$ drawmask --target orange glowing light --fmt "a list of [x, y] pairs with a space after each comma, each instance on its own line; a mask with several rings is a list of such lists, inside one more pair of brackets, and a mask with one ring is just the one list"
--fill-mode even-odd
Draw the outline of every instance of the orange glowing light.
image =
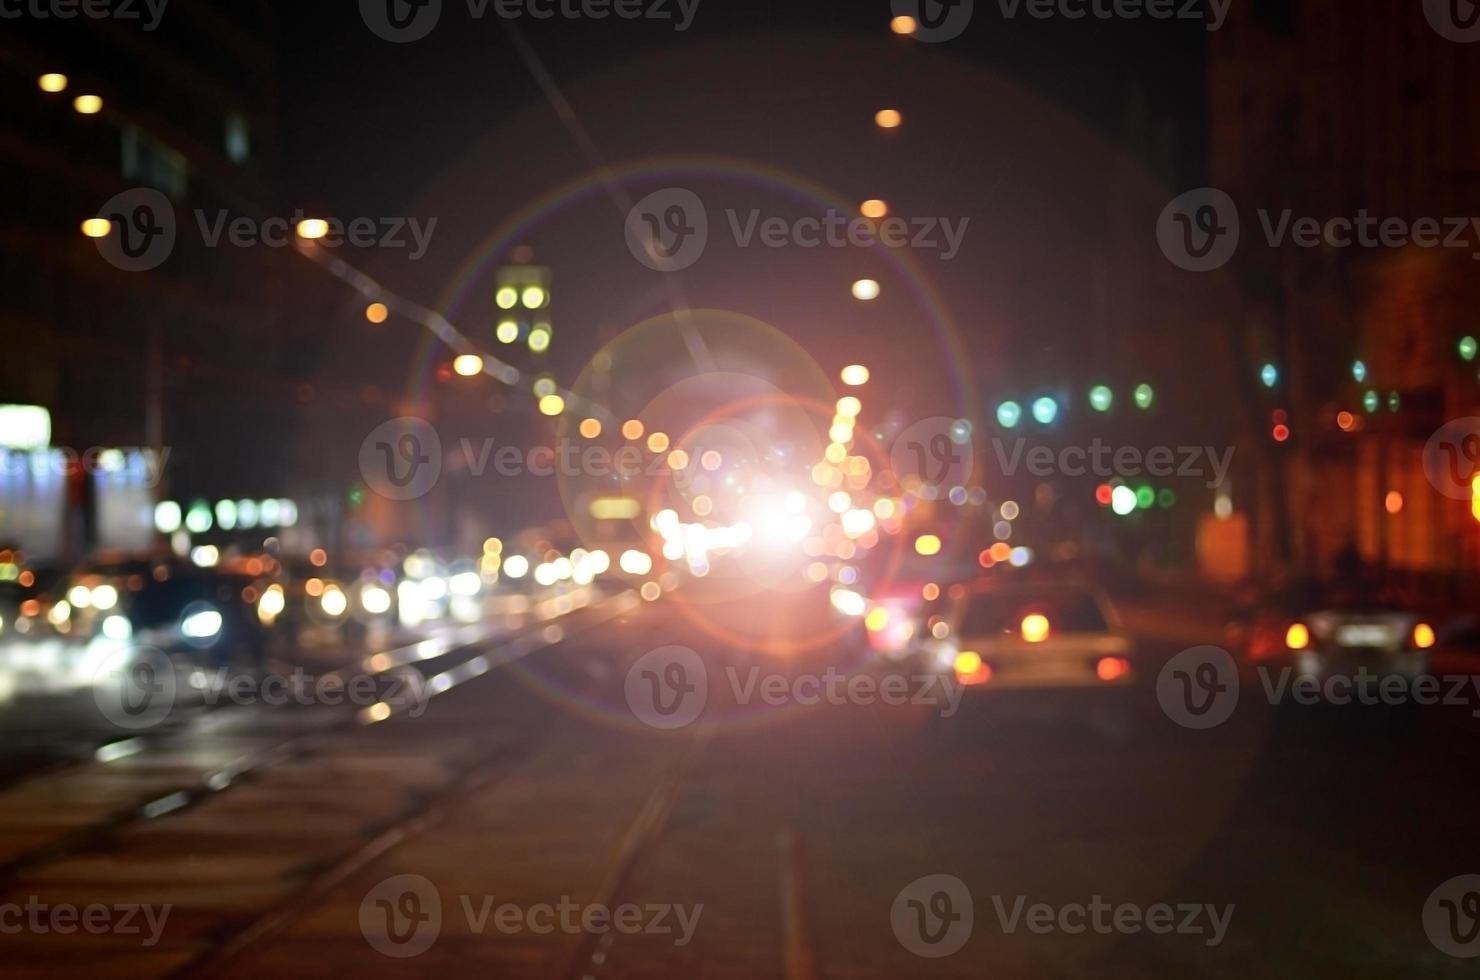
[[1296, 622], [1288, 628], [1285, 639], [1286, 647], [1291, 650], [1305, 650], [1310, 644], [1310, 633], [1308, 628], [1305, 624]]
[[326, 565], [328, 559], [327, 552], [321, 548], [316, 548], [311, 551], [309, 557], [311, 564], [317, 567], [322, 567]]
[[1096, 675], [1102, 682], [1113, 682], [1126, 676], [1129, 672], [1129, 664], [1124, 658], [1108, 657], [1098, 661], [1096, 665]]
[[1404, 503], [1404, 497], [1399, 491], [1391, 491], [1386, 494], [1384, 501], [1384, 505], [1386, 512], [1390, 515], [1395, 516], [1403, 511]]
[[989, 550], [989, 554], [992, 559], [997, 562], [1005, 562], [1009, 560], [1011, 556], [1011, 546], [1004, 542], [996, 542]]
[[580, 423], [579, 430], [582, 437], [589, 439], [597, 439], [601, 434], [602, 430], [602, 426], [600, 421], [594, 418], [587, 418]]
[[1412, 636], [1413, 644], [1417, 649], [1428, 649], [1434, 646], [1436, 642], [1436, 634], [1432, 626], [1426, 623], [1419, 623], [1414, 627]]
[[1345, 432], [1351, 432], [1355, 428], [1356, 422], [1354, 414], [1349, 411], [1343, 410], [1338, 413], [1336, 419], [1338, 427]]
[[895, 129], [902, 125], [902, 114], [897, 110], [891, 108], [888, 108], [877, 111], [875, 119], [877, 126], [883, 129]]
[[900, 15], [892, 18], [890, 22], [890, 28], [892, 32], [899, 35], [906, 36], [914, 34], [918, 27], [917, 21], [914, 17], [906, 15]]
[[634, 441], [642, 438], [645, 430], [643, 423], [639, 420], [633, 419], [625, 422], [622, 427], [621, 431], [624, 438]]
[[388, 319], [389, 313], [388, 307], [383, 303], [375, 302], [370, 304], [366, 307], [365, 314], [367, 321], [373, 324], [382, 324]]
[[889, 210], [887, 203], [880, 199], [871, 199], [863, 201], [860, 207], [860, 212], [864, 217], [872, 219], [879, 219], [887, 216]]
[[922, 597], [927, 601], [934, 601], [938, 599], [940, 595], [940, 588], [938, 584], [932, 582], [925, 585], [922, 590]]

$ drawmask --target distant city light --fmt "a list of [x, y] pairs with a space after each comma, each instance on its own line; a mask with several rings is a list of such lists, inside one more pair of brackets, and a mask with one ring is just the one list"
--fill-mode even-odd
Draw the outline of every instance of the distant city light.
[[647, 443], [648, 450], [656, 454], [664, 453], [668, 451], [670, 444], [669, 438], [664, 432], [654, 432], [648, 436]]
[[1403, 510], [1404, 504], [1404, 497], [1399, 491], [1390, 491], [1385, 495], [1384, 505], [1386, 512], [1390, 515], [1396, 516]]
[[1099, 412], [1108, 412], [1113, 402], [1113, 394], [1111, 389], [1104, 385], [1097, 385], [1090, 390], [1089, 399], [1092, 408]]
[[1374, 390], [1369, 390], [1364, 394], [1363, 401], [1363, 407], [1368, 414], [1377, 412], [1380, 407], [1381, 399], [1378, 393]]
[[87, 238], [99, 239], [106, 238], [112, 231], [112, 222], [105, 218], [95, 217], [83, 221], [81, 227], [82, 232]]
[[1279, 443], [1283, 443], [1289, 440], [1291, 433], [1290, 429], [1287, 424], [1280, 423], [1275, 425], [1272, 430], [1272, 436], [1275, 441]]
[[635, 419], [625, 421], [621, 429], [623, 438], [634, 441], [642, 438], [645, 430], [642, 422]]
[[538, 404], [539, 410], [544, 415], [553, 417], [561, 415], [565, 410], [565, 401], [559, 394], [551, 394], [541, 397]]
[[892, 18], [890, 22], [890, 28], [893, 33], [900, 35], [906, 36], [914, 34], [918, 26], [917, 22], [914, 17], [906, 15], [900, 15]]
[[889, 210], [887, 203], [879, 199], [870, 199], [863, 202], [860, 207], [860, 212], [865, 218], [878, 219], [887, 216]]
[[324, 219], [314, 218], [307, 218], [298, 223], [296, 231], [299, 238], [310, 241], [318, 240], [326, 237], [329, 231], [329, 225]]
[[1458, 342], [1458, 350], [1462, 359], [1467, 362], [1472, 361], [1476, 358], [1477, 352], [1477, 342], [1475, 337], [1471, 336], [1465, 336]]
[[933, 556], [939, 553], [942, 547], [941, 539], [937, 536], [932, 534], [918, 536], [914, 545], [916, 553], [925, 557]]
[[506, 286], [498, 289], [495, 295], [495, 302], [498, 307], [505, 310], [512, 309], [518, 303], [519, 295], [518, 290], [510, 286]]
[[1399, 411], [1401, 402], [1399, 393], [1395, 391], [1389, 393], [1387, 402], [1390, 413]]
[[1356, 419], [1353, 413], [1349, 411], [1343, 410], [1337, 413], [1336, 420], [1337, 424], [1340, 429], [1345, 432], [1352, 432], [1356, 425]]
[[1034, 419], [1041, 424], [1046, 425], [1052, 424], [1056, 420], [1059, 410], [1058, 404], [1053, 398], [1045, 396], [1038, 399], [1033, 403], [1032, 412]]
[[1137, 507], [1137, 493], [1129, 487], [1122, 485], [1113, 488], [1111, 496], [1111, 506], [1114, 513], [1120, 516], [1126, 516], [1132, 513]]
[[74, 108], [79, 114], [88, 115], [93, 115], [101, 112], [104, 104], [102, 98], [96, 95], [87, 94], [76, 97], [73, 103]]
[[528, 340], [528, 345], [531, 351], [537, 353], [541, 353], [545, 351], [550, 347], [551, 341], [551, 334], [547, 328], [541, 327], [537, 327], [531, 331]]
[[366, 307], [365, 314], [367, 321], [373, 324], [382, 324], [388, 319], [389, 313], [388, 307], [383, 303], [375, 302], [370, 304]]
[[586, 418], [580, 423], [579, 430], [580, 434], [585, 438], [590, 439], [596, 439], [601, 435], [603, 427], [600, 421], [595, 418]]
[[1005, 401], [998, 406], [996, 415], [1000, 426], [1008, 429], [1015, 428], [1020, 422], [1022, 415], [1021, 405], [1014, 401]]
[[857, 398], [853, 396], [845, 396], [836, 403], [836, 410], [838, 415], [854, 418], [861, 412], [861, 401]]
[[1150, 408], [1154, 400], [1154, 391], [1151, 385], [1143, 383], [1137, 386], [1134, 393], [1134, 399], [1138, 408], [1145, 410]]
[[1272, 363], [1267, 363], [1261, 368], [1260, 375], [1261, 383], [1267, 388], [1273, 388], [1277, 385], [1279, 378], [1279, 372], [1277, 367]]
[[481, 374], [484, 369], [484, 360], [477, 354], [463, 354], [455, 358], [453, 362], [453, 370], [459, 375], [465, 377], [472, 377]]
[[162, 534], [169, 535], [179, 530], [182, 524], [183, 517], [180, 505], [172, 501], [163, 501], [156, 505], [154, 513], [155, 525], [157, 531]]
[[539, 286], [529, 286], [523, 292], [521, 298], [523, 305], [529, 309], [540, 309], [548, 302], [548, 294]]
[[1351, 371], [1353, 379], [1359, 383], [1365, 382], [1368, 375], [1368, 369], [1364, 362], [1360, 360], [1355, 360], [1352, 365]]
[[880, 295], [880, 287], [877, 281], [870, 279], [861, 279], [854, 282], [852, 286], [852, 296], [861, 301], [872, 301]]
[[856, 364], [845, 367], [841, 373], [841, 380], [846, 385], [856, 387], [866, 385], [870, 378], [870, 371], [866, 366]]
[[884, 129], [895, 129], [902, 125], [902, 114], [897, 110], [891, 108], [887, 108], [878, 111], [875, 116], [875, 120], [878, 127]]
[[498, 341], [505, 344], [511, 344], [518, 340], [520, 331], [518, 323], [513, 320], [502, 320], [497, 325], [495, 334]]
[[38, 80], [38, 86], [44, 92], [54, 94], [64, 92], [69, 84], [69, 79], [65, 74], [57, 73], [47, 73], [40, 76]]

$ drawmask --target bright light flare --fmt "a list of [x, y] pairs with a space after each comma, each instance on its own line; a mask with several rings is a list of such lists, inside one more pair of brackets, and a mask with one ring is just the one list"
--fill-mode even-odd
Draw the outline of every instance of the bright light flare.
[[306, 218], [298, 223], [296, 230], [297, 236], [303, 240], [314, 241], [325, 238], [329, 232], [329, 225], [326, 220], [318, 218]]
[[861, 279], [854, 282], [851, 288], [852, 295], [855, 299], [866, 302], [877, 299], [881, 291], [879, 283], [872, 279]]
[[47, 73], [40, 76], [37, 84], [41, 91], [51, 94], [57, 94], [65, 91], [69, 84], [68, 76], [61, 73]]
[[859, 387], [867, 384], [870, 378], [870, 371], [866, 366], [858, 364], [846, 366], [842, 371], [840, 376], [843, 383], [851, 387]]
[[1034, 613], [1024, 617], [1020, 625], [1020, 632], [1025, 642], [1032, 643], [1042, 643], [1050, 637], [1051, 631], [1050, 623], [1045, 615]]

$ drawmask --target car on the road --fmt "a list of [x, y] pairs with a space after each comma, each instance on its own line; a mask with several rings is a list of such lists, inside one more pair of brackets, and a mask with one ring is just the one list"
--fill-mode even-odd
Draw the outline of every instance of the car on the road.
[[1001, 584], [989, 581], [958, 590], [942, 615], [949, 632], [924, 644], [930, 665], [949, 674], [968, 690], [1099, 688], [1129, 684], [1133, 677], [1133, 645], [1109, 599], [1100, 590], [1085, 585], [1058, 583]]
[[1299, 581], [1275, 595], [1236, 610], [1228, 626], [1229, 643], [1240, 652], [1247, 668], [1292, 668], [1298, 675], [1323, 679], [1329, 676], [1367, 674], [1413, 678], [1428, 671], [1430, 655], [1438, 640], [1436, 628], [1393, 591], [1370, 583]]

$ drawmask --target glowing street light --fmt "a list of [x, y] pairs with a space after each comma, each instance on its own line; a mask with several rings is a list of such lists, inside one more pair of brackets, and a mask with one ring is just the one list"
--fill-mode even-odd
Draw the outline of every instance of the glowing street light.
[[101, 112], [104, 104], [101, 97], [93, 94], [83, 94], [74, 99], [73, 106], [78, 113], [84, 115], [95, 115]]
[[531, 330], [527, 343], [531, 351], [535, 353], [543, 353], [549, 349], [551, 342], [551, 333], [548, 327], [541, 325]]
[[473, 377], [482, 373], [484, 369], [484, 360], [477, 354], [463, 354], [455, 358], [453, 362], [453, 370], [459, 375], [465, 377]]
[[561, 415], [565, 410], [565, 401], [559, 394], [551, 394], [542, 397], [539, 402], [539, 411], [544, 415], [553, 417]]
[[51, 94], [56, 94], [65, 91], [69, 84], [69, 79], [65, 74], [57, 73], [47, 73], [40, 76], [38, 80], [38, 85], [41, 91]]
[[298, 223], [296, 227], [296, 233], [299, 238], [309, 241], [319, 240], [327, 236], [329, 232], [328, 222], [319, 218], [306, 218]]
[[913, 35], [919, 27], [914, 17], [903, 15], [893, 17], [890, 23], [890, 28], [892, 32], [898, 35], [905, 36]]
[[999, 425], [1007, 429], [1015, 428], [1021, 420], [1022, 414], [1021, 406], [1017, 402], [1008, 400], [1000, 404], [997, 409], [997, 418]]
[[82, 232], [87, 238], [100, 239], [105, 238], [111, 233], [112, 225], [108, 219], [97, 217], [84, 220], [81, 225]]
[[389, 315], [388, 307], [383, 303], [375, 302], [370, 304], [366, 307], [365, 314], [367, 321], [373, 324], [380, 324], [385, 323]]
[[1113, 391], [1106, 385], [1097, 385], [1090, 390], [1089, 399], [1091, 406], [1095, 411], [1103, 413], [1109, 411], [1113, 402]]
[[842, 371], [840, 377], [844, 384], [853, 387], [859, 387], [867, 384], [870, 378], [870, 372], [867, 366], [856, 364], [845, 367]]
[[1056, 420], [1059, 410], [1057, 402], [1051, 397], [1045, 396], [1038, 399], [1033, 403], [1032, 412], [1034, 419], [1041, 424], [1046, 425], [1052, 424]]
[[1261, 383], [1267, 388], [1273, 389], [1278, 383], [1279, 377], [1278, 368], [1272, 363], [1265, 363], [1261, 369], [1260, 376]]
[[858, 300], [867, 302], [876, 299], [880, 294], [880, 286], [877, 281], [870, 279], [861, 279], [854, 282], [852, 286], [852, 295]]
[[863, 202], [860, 206], [860, 212], [864, 217], [872, 219], [879, 219], [887, 216], [889, 211], [887, 203], [880, 199], [870, 199]]
[[902, 125], [902, 115], [898, 110], [890, 108], [878, 110], [875, 116], [875, 121], [877, 126], [882, 129], [896, 129]]

